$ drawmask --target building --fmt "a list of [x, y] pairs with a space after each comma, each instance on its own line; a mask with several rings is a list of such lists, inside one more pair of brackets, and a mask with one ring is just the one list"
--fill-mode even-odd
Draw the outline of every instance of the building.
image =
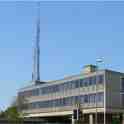
[[115, 119], [123, 121], [124, 103], [124, 73], [108, 70], [98, 70], [96, 66], [92, 65], [86, 65], [83, 70], [80, 74], [67, 77], [63, 78], [63, 79], [45, 82], [40, 84], [41, 83], [35, 83], [29, 86], [20, 89], [18, 94], [21, 98], [26, 99], [26, 102], [24, 102], [26, 106], [22, 110], [26, 115], [24, 116], [29, 117], [39, 117], [44, 118], [64, 116], [70, 118], [73, 114], [73, 110], [77, 108], [80, 108], [82, 115], [81, 117], [85, 124], [96, 124], [95, 120], [97, 119], [98, 120], [97, 124], [103, 124], [104, 121], [106, 121], [106, 124], [111, 124]]
[[[36, 40], [34, 44], [33, 68], [32, 77], [32, 84], [26, 87], [20, 89], [18, 93], [19, 103], [18, 105], [20, 109], [25, 115], [25, 117], [41, 118], [49, 120], [50, 119], [54, 118], [54, 120], [59, 120], [59, 122], [63, 120], [72, 120], [72, 122], [82, 122], [82, 124], [112, 124], [112, 122], [116, 123], [117, 124], [123, 123], [124, 124], [123, 118], [124, 108], [124, 73], [122, 73], [105, 69], [103, 70], [98, 70], [97, 66], [93, 65], [89, 65], [85, 66], [83, 70], [77, 75], [69, 76], [59, 80], [47, 81], [40, 81], [40, 45], [40, 3], [38, 3], [38, 15], [36, 29]], [[116, 122], [119, 121], [121, 122]]]

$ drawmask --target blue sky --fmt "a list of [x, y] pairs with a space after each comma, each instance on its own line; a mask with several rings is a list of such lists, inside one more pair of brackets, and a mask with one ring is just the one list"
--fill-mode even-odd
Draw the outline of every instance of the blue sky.
[[[73, 74], [79, 74], [84, 65], [89, 64], [95, 64], [98, 57], [104, 57], [104, 65], [101, 65], [102, 69], [103, 67], [115, 70], [124, 72], [124, 56], [123, 52], [124, 48], [124, 2], [41, 2], [40, 16], [41, 20], [41, 36], [40, 40], [41, 54], [40, 62], [41, 78], [43, 80], [50, 80], [57, 79]], [[32, 45], [35, 40], [36, 24], [36, 2], [0, 2], [0, 109], [3, 109], [9, 105], [12, 101], [17, 92], [18, 89], [28, 84], [31, 79], [32, 71]]]

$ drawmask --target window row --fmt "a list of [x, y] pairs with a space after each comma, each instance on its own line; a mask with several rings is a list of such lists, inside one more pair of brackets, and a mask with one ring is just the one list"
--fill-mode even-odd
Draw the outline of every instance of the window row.
[[81, 87], [87, 87], [92, 85], [96, 85], [96, 81], [98, 85], [99, 84], [103, 84], [104, 80], [104, 75], [97, 75], [99, 76], [94, 76], [82, 79], [74, 80], [65, 82], [61, 84], [58, 84], [50, 86], [39, 88], [28, 91], [23, 92], [22, 95], [27, 96], [35, 96], [47, 94], [52, 93], [59, 92], [63, 91], [61, 92], [71, 89], [73, 89]]
[[100, 101], [100, 103], [102, 102], [103, 104], [104, 100], [104, 94], [103, 92], [99, 92], [99, 93], [96, 94], [98, 95], [94, 94], [83, 95], [77, 96], [73, 96], [65, 98], [58, 99], [46, 101], [42, 101], [30, 103], [28, 108], [31, 109], [45, 108], [58, 107], [67, 106], [71, 106], [77, 104], [84, 104], [91, 103], [95, 103], [95, 100], [98, 104]]
[[41, 90], [40, 88], [40, 93], [43, 94], [53, 93], [56, 92], [65, 91], [69, 89], [73, 89], [81, 87], [86, 87], [91, 85], [95, 85], [97, 81], [97, 84], [102, 84], [104, 82], [104, 78], [103, 75], [98, 75], [100, 76], [95, 77], [97, 76], [94, 76], [82, 79], [74, 80], [70, 81], [60, 84], [50, 86], [42, 88]]

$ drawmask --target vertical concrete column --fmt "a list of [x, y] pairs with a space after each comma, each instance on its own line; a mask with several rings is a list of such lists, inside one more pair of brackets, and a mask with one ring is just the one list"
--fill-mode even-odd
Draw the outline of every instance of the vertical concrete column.
[[90, 114], [89, 117], [89, 124], [93, 124], [93, 114]]
[[74, 121], [73, 113], [72, 115], [72, 124], [75, 124], [75, 119]]
[[122, 114], [122, 124], [124, 124], [124, 114]]

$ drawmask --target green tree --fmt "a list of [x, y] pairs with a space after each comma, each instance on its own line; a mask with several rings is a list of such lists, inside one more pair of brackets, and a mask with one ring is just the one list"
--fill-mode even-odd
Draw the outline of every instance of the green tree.
[[5, 113], [6, 112], [2, 111], [0, 113], [0, 119], [3, 118], [5, 118]]
[[21, 101], [19, 97], [19, 100], [17, 97], [12, 103], [5, 111], [1, 111], [0, 114], [0, 119], [5, 119], [12, 122], [12, 121], [15, 122], [17, 123], [15, 124], [17, 124], [23, 121], [23, 115], [21, 111], [19, 111], [20, 107], [24, 106], [23, 105], [22, 99]]
[[15, 106], [11, 106], [13, 107], [10, 107], [6, 110], [5, 110], [4, 114], [5, 112], [5, 117], [9, 120], [18, 120], [20, 115], [19, 114], [17, 110], [17, 107]]

